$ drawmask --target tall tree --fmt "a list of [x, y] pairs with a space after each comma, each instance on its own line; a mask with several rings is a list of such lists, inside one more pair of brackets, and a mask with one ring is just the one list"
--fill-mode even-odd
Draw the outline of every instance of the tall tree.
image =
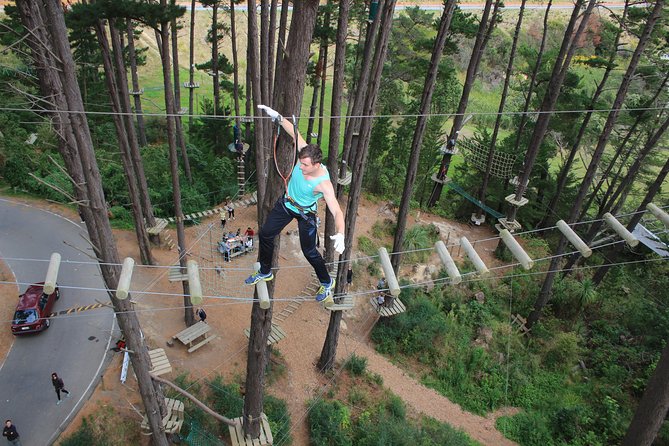
[[[661, 15], [664, 0], [657, 0], [645, 24], [634, 52], [622, 80], [604, 126], [598, 140], [597, 145], [591, 156], [591, 159], [574, 202], [567, 220], [568, 223], [573, 223], [578, 215], [584, 200], [593, 180], [602, 155], [618, 117], [629, 87], [642, 54], [651, 37], [653, 29]], [[560, 256], [564, 253], [567, 243], [566, 237], [562, 236], [559, 241], [555, 254], [550, 264], [539, 295], [535, 301], [533, 309], [526, 320], [528, 328], [538, 321], [545, 305], [549, 301], [556, 273], [556, 269], [560, 261]]]
[[[177, 236], [177, 243], [179, 251], [179, 259], [181, 270], [185, 272], [186, 264], [186, 242], [184, 226], [184, 217], [182, 209], [176, 135], [176, 106], [172, 88], [170, 50], [170, 23], [172, 19], [168, 14], [159, 15], [158, 31], [160, 36], [158, 43], [160, 47], [165, 103], [167, 127], [167, 134], [174, 209], [176, 218]], [[195, 321], [190, 295], [188, 281], [182, 281], [184, 312], [184, 321], [187, 326], [193, 325]], [[167, 9], [167, 0], [160, 0], [160, 6], [163, 10], [172, 11], [180, 15], [185, 11], [181, 8], [173, 8]]]
[[[482, 205], [485, 204], [485, 199], [492, 168], [498, 135], [506, 102], [509, 87], [513, 72], [516, 50], [524, 15], [526, 0], [522, 0], [519, 8], [518, 17], [516, 24], [508, 61], [505, 73], [503, 86], [498, 111], [489, 145], [486, 166], [481, 185], [479, 189], [478, 200]], [[481, 218], [484, 212], [483, 207], [479, 207], [477, 211], [477, 218]]]
[[[127, 20], [127, 25], [126, 32], [128, 43], [128, 55], [130, 63], [130, 68], [133, 92], [140, 92], [140, 87], [138, 77], [138, 52], [135, 46], [135, 31], [132, 20]], [[133, 94], [133, 95], [139, 140], [140, 146], [146, 146], [147, 142], [141, 99], [141, 94]]]
[[[277, 100], [277, 110], [286, 116], [297, 115], [302, 99], [306, 74], [305, 69], [309, 54], [309, 45], [313, 31], [319, 0], [306, 0], [295, 4], [285, 53], [291, 56], [281, 64], [281, 78], [290, 81], [279, 84], [274, 92]], [[249, 339], [247, 362], [246, 385], [247, 390], [244, 401], [244, 433], [253, 439], [259, 437], [259, 423], [263, 408], [264, 371], [267, 355], [267, 339], [271, 326], [273, 306], [266, 310], [261, 309], [258, 302], [254, 301], [251, 314], [251, 333]], [[283, 183], [275, 169], [271, 169], [268, 174], [264, 197], [259, 194], [259, 203], [263, 204], [258, 214], [258, 223], [260, 228], [271, 208], [283, 193]], [[291, 140], [281, 137], [276, 152], [278, 168], [283, 172], [291, 170], [294, 147]], [[259, 145], [256, 149], [256, 162], [259, 167], [266, 156], [259, 155], [260, 151], [269, 149], [268, 145]], [[257, 29], [249, 18], [249, 38], [250, 42], [257, 34]], [[275, 280], [268, 283], [268, 292], [273, 296]], [[249, 11], [255, 11], [255, 0], [248, 0]], [[275, 250], [271, 265], [276, 266], [279, 250]], [[270, 62], [267, 60], [260, 60], [260, 64]], [[255, 84], [262, 83], [262, 80], [257, 80]], [[254, 86], [254, 101], [255, 95], [256, 86]]]
[[399, 267], [401, 263], [401, 252], [403, 248], [407, 219], [410, 208], [410, 204], [419, 164], [421, 150], [434, 90], [436, 84], [439, 66], [444, 50], [456, 4], [456, 0], [447, 0], [439, 23], [438, 32], [434, 44], [432, 54], [423, 89], [419, 112], [411, 146], [411, 152], [401, 201], [398, 213], [391, 262], [396, 273], [399, 273]]
[[[498, 10], [501, 4], [501, 0], [495, 0], [493, 9], [493, 0], [486, 0], [483, 11], [467, 71], [460, 100], [448, 138], [449, 144], [454, 145], [464, 121], [464, 116], [469, 100], [469, 96], [478, 73], [478, 69], [487, 43], [499, 19]], [[450, 164], [452, 152], [448, 152], [443, 155], [436, 182], [433, 187], [433, 191], [427, 205], [429, 207], [433, 207], [439, 200]]]
[[195, 34], [196, 12], [196, 0], [191, 0], [190, 9], [190, 18], [189, 41], [189, 90], [189, 132], [192, 133], [194, 129], [193, 113], [194, 111], [194, 92], [195, 84], [194, 80], [195, 64], [194, 58], [195, 56]]
[[[364, 116], [361, 121], [360, 134], [358, 145], [353, 152], [356, 156], [351, 168], [361, 174], [353, 176], [350, 188], [345, 220], [346, 228], [346, 249], [340, 257], [340, 265], [345, 265], [349, 262], [355, 227], [365, 165], [367, 157], [373, 116], [376, 105], [391, 30], [396, 0], [388, 0], [384, 5], [381, 15], [378, 35], [376, 41], [374, 56], [371, 62], [370, 82], [365, 96], [362, 111]], [[341, 318], [340, 312], [335, 312], [331, 317], [327, 335], [319, 363], [319, 370], [324, 371], [331, 369], [334, 365], [339, 326], [336, 320]], [[338, 268], [337, 279], [334, 294], [337, 295], [341, 294], [345, 283], [347, 268]]]
[[[126, 125], [127, 121], [123, 117], [124, 112], [121, 106], [120, 90], [117, 81], [118, 76], [114, 68], [108, 37], [102, 20], [98, 19], [94, 25], [95, 30], [100, 46], [107, 84], [112, 107], [114, 125], [115, 125], [121, 158], [129, 194], [136, 236], [138, 241], [142, 263], [147, 264], [152, 264], [153, 260], [147, 231], [143, 221], [142, 204], [140, 200], [137, 181], [130, 153], [130, 144]], [[112, 19], [108, 21], [110, 28], [114, 30], [118, 39], [118, 31], [114, 27], [116, 22]]]
[[[76, 68], [68, 40], [62, 6], [58, 0], [46, 0], [42, 3], [23, 0], [17, 0], [22, 22], [29, 32], [28, 39], [45, 95], [53, 100], [52, 104], [57, 113], [54, 124], [59, 126], [59, 135], [64, 141], [59, 146], [63, 151], [63, 157], [74, 181], [82, 180], [75, 188], [79, 188], [80, 208], [85, 216], [86, 224], [94, 251], [100, 260], [100, 267], [107, 289], [116, 290], [120, 273], [119, 259], [107, 213], [100, 175], [95, 158], [91, 136], [84, 110], [82, 97], [76, 78]], [[110, 299], [116, 313], [118, 322], [128, 342], [128, 346], [134, 353], [131, 358], [150, 428], [154, 434], [153, 439], [156, 445], [167, 446], [167, 439], [162, 433], [162, 415], [165, 411], [162, 391], [152, 383], [149, 373], [149, 361], [148, 350], [142, 339], [138, 320], [129, 299], [119, 301], [111, 291]]]
[[[180, 150], [182, 156], [184, 172], [189, 185], [193, 183], [190, 165], [182, 123], [181, 114], [181, 89], [178, 44], [178, 22], [176, 17], [173, 17], [170, 25], [171, 35], [172, 62], [173, 74], [173, 83], [174, 89], [175, 107], [177, 114], [174, 118], [175, 124], [177, 144]], [[176, 5], [176, 0], [172, 0], [172, 5]]]

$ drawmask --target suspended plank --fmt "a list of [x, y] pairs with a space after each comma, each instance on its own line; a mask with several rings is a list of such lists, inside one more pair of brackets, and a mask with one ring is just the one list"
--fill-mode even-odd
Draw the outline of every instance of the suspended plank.
[[665, 227], [669, 229], [669, 214], [668, 214], [661, 209], [656, 205], [652, 203], [648, 203], [646, 207], [653, 215], [663, 223]]
[[639, 240], [630, 232], [611, 214], [607, 212], [603, 217], [608, 226], [612, 229], [626, 242], [628, 246], [633, 247], [637, 246], [639, 244]]
[[[266, 281], [260, 279], [256, 284], [256, 289], [259, 299], [260, 308], [266, 310], [270, 308], [270, 301]], [[260, 271], [261, 266], [259, 262], [255, 262], [254, 267], [256, 271]]]
[[122, 300], [127, 298], [128, 296], [134, 265], [134, 260], [129, 257], [124, 259], [120, 276], [117, 287], [116, 293], [116, 297]]
[[460, 242], [467, 256], [474, 265], [479, 274], [486, 275], [490, 272], [484, 263], [469, 241], [466, 237], [461, 237]]
[[187, 263], [187, 274], [188, 278], [190, 295], [191, 303], [195, 305], [202, 304], [203, 296], [197, 262], [193, 260], [189, 260]]
[[390, 294], [395, 297], [399, 296], [401, 291], [394, 271], [392, 267], [388, 252], [385, 247], [381, 247], [378, 252], [379, 252], [380, 259], [383, 272], [390, 290]]
[[55, 290], [59, 268], [61, 260], [61, 255], [58, 253], [52, 253], [50, 259], [43, 289], [44, 293], [48, 295], [52, 294]]
[[503, 229], [500, 231], [500, 235], [503, 241], [512, 254], [519, 262], [525, 270], [529, 270], [533, 267], [534, 263], [533, 261], [518, 242], [513, 236], [507, 229]]
[[587, 245], [573, 230], [564, 220], [560, 220], [555, 224], [560, 231], [576, 249], [580, 252], [582, 256], [586, 258], [592, 256], [592, 249], [587, 246]]
[[462, 279], [461, 275], [454, 261], [448, 251], [446, 246], [443, 241], [440, 240], [435, 243], [435, 248], [441, 260], [444, 265], [451, 280], [451, 283], [456, 284], [461, 283]]

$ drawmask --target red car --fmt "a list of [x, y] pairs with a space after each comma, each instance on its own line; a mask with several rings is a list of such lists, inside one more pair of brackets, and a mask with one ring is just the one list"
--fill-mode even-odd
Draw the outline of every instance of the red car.
[[20, 295], [14, 316], [12, 322], [11, 328], [12, 334], [17, 335], [40, 332], [49, 327], [50, 323], [48, 317], [51, 313], [55, 301], [59, 299], [60, 295], [59, 289], [57, 286], [54, 292], [49, 295], [45, 294], [43, 290], [44, 281], [40, 283], [29, 286], [25, 293]]

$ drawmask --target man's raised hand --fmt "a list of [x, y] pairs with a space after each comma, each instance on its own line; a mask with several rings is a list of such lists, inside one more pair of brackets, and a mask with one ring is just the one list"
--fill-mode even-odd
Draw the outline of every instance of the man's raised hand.
[[268, 116], [272, 118], [272, 120], [280, 124], [283, 118], [282, 115], [273, 109], [265, 105], [258, 105], [258, 109], [263, 110], [267, 113]]

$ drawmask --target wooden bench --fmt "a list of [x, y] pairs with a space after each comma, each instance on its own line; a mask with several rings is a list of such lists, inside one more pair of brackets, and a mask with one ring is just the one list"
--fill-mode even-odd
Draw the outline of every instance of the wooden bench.
[[387, 307], [382, 305], [379, 305], [375, 297], [371, 297], [370, 301], [374, 309], [378, 312], [381, 317], [388, 317], [397, 315], [406, 311], [406, 308], [399, 298], [397, 297], [394, 298], [392, 306]]
[[229, 426], [229, 430], [232, 446], [267, 446], [273, 444], [273, 439], [268, 419], [264, 413], [261, 414], [260, 432], [259, 437], [254, 439], [246, 437], [244, 434], [242, 425], [243, 419], [242, 417], [233, 419], [235, 426]]
[[[184, 403], [179, 400], [169, 398], [165, 398], [167, 409], [166, 415], [163, 418], [163, 427], [166, 433], [178, 433], [183, 425], [184, 419]], [[148, 419], [145, 414], [141, 426], [144, 435], [151, 435]]]
[[152, 366], [150, 372], [152, 374], [158, 376], [172, 372], [172, 368], [164, 349], [159, 348], [149, 351], [149, 354]]
[[167, 226], [168, 222], [166, 219], [162, 219], [158, 218], [160, 219], [156, 219], [156, 225], [151, 227], [147, 227], [147, 232], [152, 235], [154, 235], [161, 234], [159, 233]]
[[[279, 326], [273, 323], [271, 325], [271, 330], [268, 339], [267, 344], [268, 346], [274, 344], [287, 337], [285, 331]], [[250, 337], [250, 328], [245, 328], [244, 332], [248, 339]]]
[[209, 332], [211, 331], [211, 327], [205, 322], [200, 321], [195, 324], [185, 329], [173, 336], [173, 339], [177, 339], [188, 347], [188, 353], [191, 353], [217, 337], [216, 335], [208, 336]]
[[329, 306], [325, 306], [326, 309], [332, 311], [346, 311], [352, 309], [354, 306], [354, 300], [352, 296], [348, 295], [343, 295], [345, 296], [340, 297], [338, 303], [336, 298], [334, 304]]

